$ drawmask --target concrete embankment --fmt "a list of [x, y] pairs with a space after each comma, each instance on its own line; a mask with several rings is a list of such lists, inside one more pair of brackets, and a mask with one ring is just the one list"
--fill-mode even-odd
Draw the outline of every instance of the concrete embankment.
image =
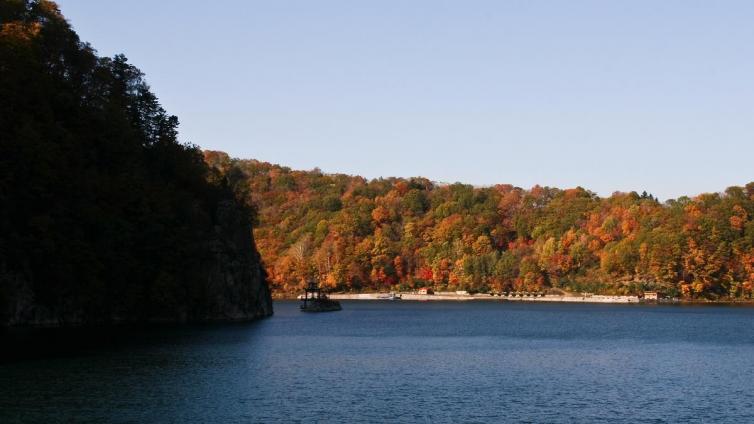
[[[406, 293], [397, 293], [401, 296], [401, 300], [439, 301], [457, 301], [480, 300], [500, 300], [500, 297], [485, 295], [479, 295], [475, 296], [469, 295], [433, 295]], [[378, 293], [364, 293], [360, 294], [330, 294], [330, 298], [338, 300], [389, 300], [384, 298], [387, 295]]]
[[[639, 303], [639, 298], [636, 296], [608, 296], [598, 295], [576, 296], [544, 295], [546, 296], [493, 296], [484, 294], [470, 295], [448, 294], [438, 294], [432, 295], [408, 293], [398, 293], [402, 300], [433, 301], [468, 301], [473, 300], [496, 301], [531, 302], [558, 302], [603, 303]], [[360, 294], [331, 294], [330, 297], [337, 300], [385, 300], [386, 293], [362, 293]]]
[[536, 302], [570, 302], [593, 303], [639, 303], [640, 299], [636, 296], [605, 296], [601, 295], [583, 296], [569, 296], [547, 295], [543, 297], [501, 297], [500, 300], [511, 301]]

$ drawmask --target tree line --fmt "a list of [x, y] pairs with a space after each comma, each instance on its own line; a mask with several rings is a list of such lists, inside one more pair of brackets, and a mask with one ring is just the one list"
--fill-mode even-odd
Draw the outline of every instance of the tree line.
[[211, 166], [232, 179], [237, 190], [256, 206], [255, 237], [275, 289], [280, 293], [297, 293], [305, 280], [315, 278], [331, 289], [349, 291], [372, 290], [409, 290], [425, 286], [441, 290], [498, 291], [540, 291], [552, 288], [608, 294], [637, 294], [645, 290], [659, 290], [666, 295], [693, 298], [751, 298], [754, 279], [754, 183], [693, 197], [682, 197], [661, 203], [649, 193], [619, 193], [603, 198], [583, 188], [564, 189], [535, 186], [528, 190], [505, 184], [479, 188], [464, 184], [438, 184], [423, 178], [386, 178], [367, 180], [363, 177], [323, 173], [319, 170], [301, 171], [254, 160], [236, 160], [221, 152], [205, 151], [205, 159]]

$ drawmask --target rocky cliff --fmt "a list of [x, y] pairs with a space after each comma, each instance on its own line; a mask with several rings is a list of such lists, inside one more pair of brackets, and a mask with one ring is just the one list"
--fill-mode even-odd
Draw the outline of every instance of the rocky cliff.
[[43, 0], [0, 1], [0, 241], [0, 326], [44, 325], [53, 326], [165, 321], [174, 322], [254, 319], [273, 313], [264, 269], [253, 240], [251, 226], [255, 212], [228, 177], [208, 167], [199, 148], [178, 141], [178, 118], [165, 112], [138, 69], [123, 56], [99, 57], [90, 45], [81, 41], [54, 3]]
[[218, 211], [218, 222], [215, 227], [216, 237], [213, 241], [213, 260], [208, 262], [207, 277], [208, 304], [202, 315], [195, 318], [206, 321], [219, 320], [245, 320], [272, 315], [272, 302], [266, 274], [255, 246], [252, 232], [245, 218], [231, 201], [221, 202]]
[[[214, 235], [207, 240], [205, 247], [209, 253], [199, 264], [186, 263], [186, 269], [193, 269], [192, 289], [184, 291], [182, 297], [164, 294], [138, 307], [115, 307], [92, 317], [87, 311], [92, 308], [86, 304], [87, 296], [71, 290], [51, 303], [41, 303], [34, 289], [35, 284], [30, 274], [9, 271], [6, 260], [0, 264], [0, 326], [32, 326], [51, 327], [94, 324], [161, 322], [197, 322], [246, 321], [270, 316], [273, 312], [272, 301], [265, 271], [255, 245], [248, 219], [232, 200], [226, 200], [219, 203], [217, 210], [217, 221], [214, 226]], [[146, 285], [161, 290], [159, 280]]]

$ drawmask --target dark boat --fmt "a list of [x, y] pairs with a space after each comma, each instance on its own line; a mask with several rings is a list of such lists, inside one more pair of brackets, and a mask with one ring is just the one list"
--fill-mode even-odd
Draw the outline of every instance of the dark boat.
[[305, 289], [305, 292], [302, 299], [303, 303], [300, 307], [301, 311], [306, 312], [319, 312], [338, 311], [342, 309], [340, 304], [338, 301], [330, 299], [326, 293], [321, 289], [315, 281], [311, 281]]

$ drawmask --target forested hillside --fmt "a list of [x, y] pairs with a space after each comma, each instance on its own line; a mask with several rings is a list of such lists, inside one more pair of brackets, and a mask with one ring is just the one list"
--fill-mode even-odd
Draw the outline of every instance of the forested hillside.
[[56, 325], [154, 320], [175, 321], [232, 319], [247, 319], [270, 314], [272, 309], [264, 273], [252, 239], [248, 207], [237, 200], [226, 179], [206, 166], [200, 149], [177, 142], [177, 118], [163, 110], [138, 69], [121, 56], [100, 58], [89, 44], [81, 42], [53, 2], [45, 1], [1, 0], [0, 11], [0, 325]]
[[685, 197], [661, 203], [647, 193], [616, 193], [604, 199], [582, 188], [562, 189], [536, 186], [527, 190], [507, 185], [479, 188], [463, 184], [439, 185], [422, 178], [389, 178], [369, 181], [361, 177], [291, 169], [254, 160], [234, 160], [222, 152], [206, 152], [207, 163], [232, 175], [233, 181], [246, 181], [245, 191], [258, 209], [255, 237], [276, 291], [296, 292], [304, 279], [315, 277], [335, 290], [370, 290], [407, 289], [428, 286], [438, 289], [495, 290], [541, 290], [550, 287], [610, 294], [627, 294], [655, 288], [670, 296], [694, 298], [751, 297], [754, 276], [754, 183], [692, 198]]

